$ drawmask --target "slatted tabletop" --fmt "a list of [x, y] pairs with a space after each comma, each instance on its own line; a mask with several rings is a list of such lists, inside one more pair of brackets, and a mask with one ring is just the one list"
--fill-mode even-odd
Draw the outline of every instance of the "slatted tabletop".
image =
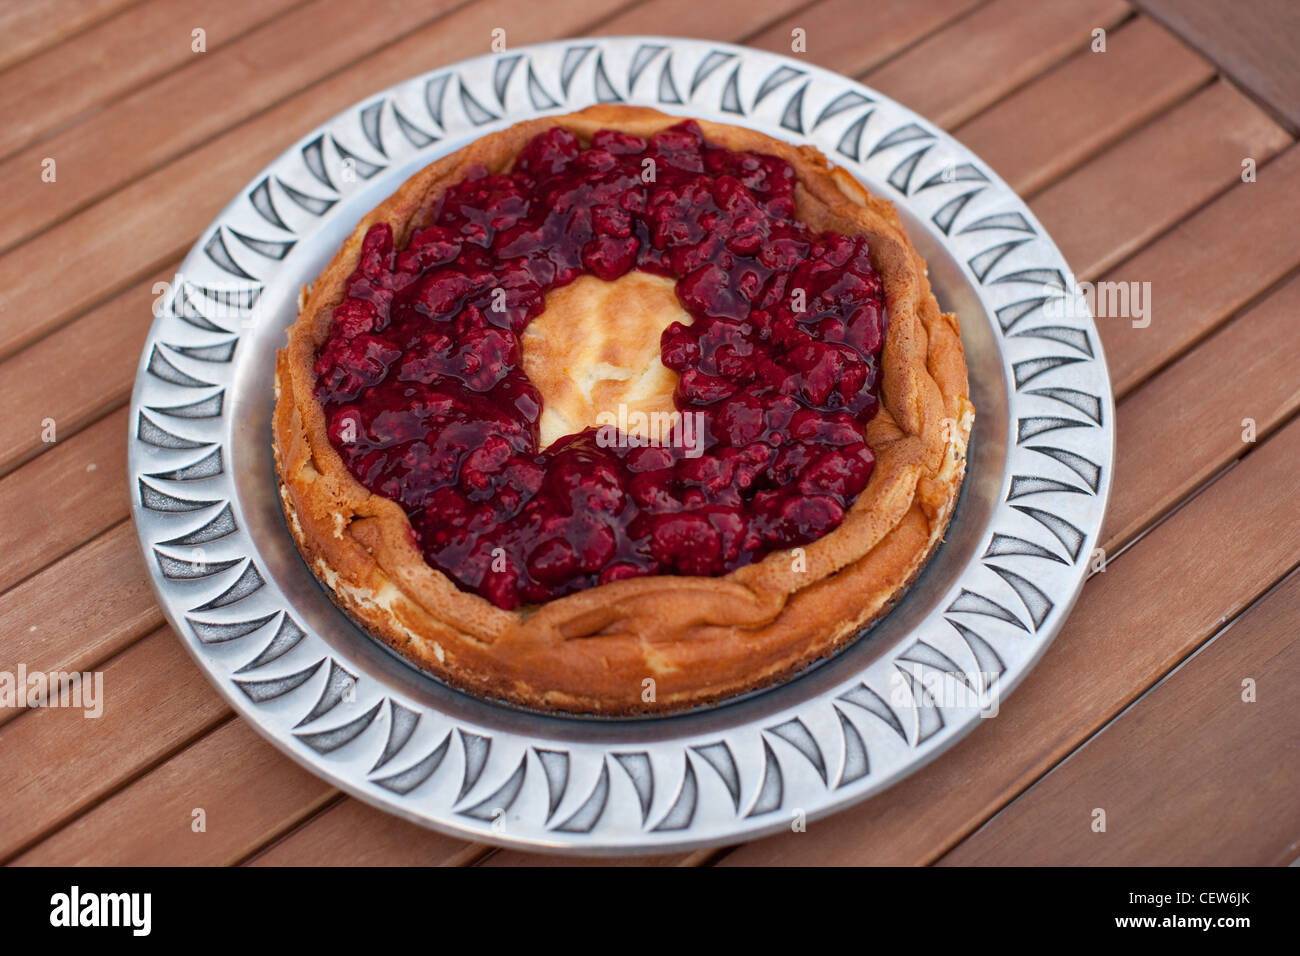
[[[664, 865], [1110, 863], [1288, 864], [1300, 855], [1300, 509], [1294, 500], [1300, 456], [1300, 74], [1300, 17], [1292, 0], [1227, 3], [1156, 0], [792, 0], [376, 1], [316, 0], [33, 0], [0, 4], [0, 472], [0, 671], [102, 671], [107, 703], [96, 721], [73, 709], [0, 707], [0, 860], [21, 864], [525, 864], [575, 862], [470, 844], [396, 819], [337, 791], [284, 757], [229, 711], [166, 624], [150, 590], [129, 513], [126, 473], [127, 402], [156, 292], [222, 205], [292, 141], [365, 95], [436, 66], [488, 51], [496, 27], [515, 45], [584, 34], [676, 33], [791, 53], [792, 30], [805, 31], [808, 61], [859, 78], [953, 132], [1023, 194], [1082, 280], [1151, 283], [1150, 323], [1099, 319], [1118, 402], [1118, 467], [1102, 545], [1107, 555], [1049, 652], [999, 712], [941, 758], [870, 801], [794, 832], [723, 850], [637, 861]], [[1097, 807], [1107, 810], [1106, 832], [1092, 828]], [[201, 806], [207, 829], [190, 826]]]

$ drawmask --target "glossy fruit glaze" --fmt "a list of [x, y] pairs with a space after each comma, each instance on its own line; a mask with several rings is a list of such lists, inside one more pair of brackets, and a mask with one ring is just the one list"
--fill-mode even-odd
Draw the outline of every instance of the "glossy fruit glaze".
[[[587, 148], [558, 126], [531, 139], [507, 175], [476, 169], [442, 196], [433, 220], [396, 251], [389, 224], [371, 226], [314, 369], [332, 443], [362, 486], [403, 506], [427, 562], [503, 609], [544, 601], [609, 581], [649, 574], [721, 575], [777, 550], [810, 542], [838, 527], [875, 465], [863, 431], [877, 409], [878, 363], [886, 315], [881, 280], [871, 264], [866, 238], [814, 232], [795, 218], [795, 173], [780, 157], [729, 150], [706, 142], [696, 123], [687, 121], [645, 139], [615, 131], [598, 131]], [[586, 273], [611, 281], [634, 268], [677, 278], [676, 293], [694, 323], [669, 325], [661, 338], [661, 360], [679, 374], [676, 407], [703, 415], [703, 450], [663, 446], [605, 447], [591, 428], [539, 450], [540, 395], [521, 369], [520, 333], [544, 307], [544, 294]]]

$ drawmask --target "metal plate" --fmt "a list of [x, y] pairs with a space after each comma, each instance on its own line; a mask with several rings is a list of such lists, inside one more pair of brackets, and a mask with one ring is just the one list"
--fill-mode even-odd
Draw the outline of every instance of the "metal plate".
[[[191, 251], [158, 312], [139, 367], [132, 403], [129, 468], [136, 524], [162, 607], [199, 665], [234, 708], [276, 746], [332, 784], [390, 812], [469, 840], [590, 854], [663, 852], [750, 839], [858, 802], [918, 768], [972, 729], [1020, 681], [1057, 633], [1085, 578], [1109, 492], [1113, 455], [1113, 400], [1095, 325], [1062, 256], [1022, 201], [976, 157], [929, 122], [869, 88], [790, 58], [723, 44], [670, 38], [626, 37], [550, 43], [482, 57], [428, 73], [366, 99], [294, 144], [231, 202]], [[776, 689], [707, 710], [669, 718], [617, 721], [542, 716], [483, 702], [448, 689], [409, 666], [355, 628], [329, 601], [298, 554], [279, 513], [270, 447], [273, 358], [294, 318], [299, 288], [317, 275], [359, 219], [417, 169], [480, 136], [530, 117], [571, 111], [601, 101], [637, 103], [813, 144], [879, 194], [895, 201], [928, 265], [941, 306], [960, 315], [977, 418], [963, 493], [946, 541], [898, 607], [869, 634], [832, 660]]]

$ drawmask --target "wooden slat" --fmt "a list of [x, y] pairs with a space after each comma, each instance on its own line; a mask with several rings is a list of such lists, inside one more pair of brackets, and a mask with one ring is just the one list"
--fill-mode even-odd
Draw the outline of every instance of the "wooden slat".
[[[911, 0], [882, 0], [871, 5], [868, 11], [859, 0], [821, 0], [794, 13], [748, 40], [747, 45], [798, 58], [806, 58], [814, 64], [850, 76], [858, 75], [878, 65], [891, 56], [977, 6], [981, 0], [935, 0], [921, 4]], [[797, 28], [805, 30], [806, 52], [796, 54], [792, 49], [792, 31]]]
[[[315, 0], [263, 25], [228, 47], [214, 49], [53, 137], [0, 162], [0, 178], [14, 185], [0, 196], [0, 249], [38, 233], [80, 208], [276, 102], [312, 84], [347, 63], [383, 47], [415, 27], [453, 8], [459, 0], [434, 0], [415, 9], [394, 1], [363, 4], [342, 0]], [[44, 156], [57, 160], [57, 183], [43, 183], [39, 174]]]
[[732, 0], [728, 2], [700, 3], [696, 0], [646, 0], [635, 4], [598, 24], [587, 33], [596, 36], [663, 34], [665, 24], [673, 24], [673, 35], [709, 39], [731, 37], [736, 43], [807, 1], [805, 0]]
[[1300, 277], [1295, 278], [1211, 337], [1168, 370], [1131, 394], [1119, 407], [1115, 487], [1107, 514], [1102, 541], [1112, 550], [1133, 537], [1233, 459], [1250, 450], [1243, 437], [1246, 419], [1252, 420], [1258, 436], [1264, 436], [1300, 409], [1300, 335], [1296, 335], [1296, 319], [1300, 314]]
[[1088, 279], [1111, 267], [1241, 178], [1243, 157], [1254, 157], [1260, 164], [1291, 143], [1286, 133], [1226, 82], [1217, 82], [1038, 195], [1029, 205], [1055, 239], [1077, 276]]
[[86, 718], [82, 711], [65, 708], [36, 708], [0, 727], [0, 790], [6, 797], [0, 804], [0, 860], [8, 857], [50, 829], [64, 823], [165, 756], [196, 738], [231, 713], [170, 630], [165, 627], [126, 649], [103, 667], [103, 712], [99, 718]]
[[1108, 564], [1107, 571], [1093, 576], [1048, 653], [992, 719], [986, 720], [948, 753], [880, 795], [829, 820], [811, 823], [805, 833], [781, 835], [744, 845], [723, 858], [722, 864], [911, 863], [932, 861], [952, 847], [1043, 774], [1217, 630], [1220, 623], [1253, 601], [1289, 570], [1300, 553], [1300, 512], [1279, 488], [1290, 487], [1300, 449], [1300, 422], [1295, 422], [1253, 451], [1243, 462]]
[[1300, 6], [1292, 0], [1253, 0], [1249, 2], [1227, 4], [1213, 0], [1135, 0], [1136, 5], [1158, 18], [1210, 59], [1238, 84], [1249, 90], [1285, 121], [1293, 132], [1300, 133], [1300, 36]]
[[943, 127], [955, 127], [1074, 51], [1088, 46], [1093, 28], [1110, 29], [1132, 12], [1124, 0], [994, 0], [867, 74], [864, 81]]
[[237, 41], [243, 32], [269, 20], [300, 0], [196, 0], [182, 5], [169, 0], [148, 0], [82, 33], [68, 46], [50, 48], [12, 68], [0, 82], [0, 115], [6, 119], [0, 127], [0, 156], [5, 156], [80, 117], [91, 108], [114, 101], [128, 91], [198, 57], [192, 48], [192, 29], [204, 28], [208, 53]]
[[[1300, 574], [1292, 576], [1031, 789], [938, 862], [945, 865], [1071, 865], [1260, 866], [1289, 864], [1300, 851], [1300, 759], [1296, 759], [1300, 730], [1300, 640]], [[1105, 810], [1105, 832], [1092, 831], [1094, 809]], [[1245, 679], [1254, 681], [1256, 700], [1243, 700]]]
[[1212, 78], [1214, 68], [1150, 19], [1139, 16], [1109, 33], [1106, 53], [1081, 50], [1034, 82], [1027, 85], [956, 129], [954, 134], [1022, 195], [1031, 195], [1093, 155], [1111, 145]]
[[[0, 596], [0, 671], [15, 673], [19, 663], [24, 663], [29, 671], [81, 671], [93, 668], [164, 621], [148, 581], [136, 531], [132, 523], [124, 522]], [[22, 713], [16, 708], [0, 708], [0, 725]]]
[[375, 866], [463, 866], [473, 862], [487, 852], [489, 848], [435, 832], [398, 818], [351, 798], [345, 798], [322, 812], [253, 859], [251, 864], [262, 866], [336, 865]]
[[[179, 264], [178, 259], [146, 280], [0, 363], [0, 407], [10, 409], [10, 415], [0, 416], [0, 476], [52, 447], [41, 441], [42, 422], [49, 418], [55, 422], [60, 438], [69, 437], [129, 398], [142, 349], [153, 317], [154, 283], [172, 279]], [[34, 381], [42, 384], [38, 391], [31, 386]]]
[[[284, 756], [242, 721], [232, 719], [87, 813], [13, 862], [22, 865], [222, 865], [239, 861], [272, 835], [292, 825], [314, 806], [305, 796], [313, 794], [317, 805], [331, 798], [337, 791]], [[202, 809], [204, 830], [195, 831], [195, 810]], [[250, 769], [248, 776], [231, 776], [232, 765]]]
[[1231, 314], [1300, 263], [1296, 224], [1300, 219], [1300, 147], [1293, 146], [1258, 171], [1256, 183], [1240, 182], [1161, 238], [1103, 276], [1101, 282], [1151, 282], [1152, 313], [1149, 327], [1135, 328], [1127, 318], [1103, 318], [1097, 321], [1114, 387], [1120, 395], [1133, 389], [1138, 383], [1220, 325]]
[[[34, 341], [182, 254], [235, 192], [295, 139], [362, 96], [410, 77], [414, 64], [427, 66], [463, 57], [470, 38], [485, 37], [502, 22], [505, 0], [494, 0], [464, 7], [429, 26], [410, 33], [380, 51], [335, 74], [91, 206], [0, 257], [0, 290], [10, 306], [0, 313], [0, 358]], [[602, 11], [617, 6], [616, 0], [594, 0], [583, 5], [521, 7], [509, 16], [511, 39], [521, 44], [579, 31]], [[16, 311], [12, 303], [40, 301], [40, 312]]]
[[101, 21], [123, 8], [130, 6], [136, 0], [25, 0], [25, 2], [11, 2], [0, 5], [0, 71]]
[[6, 544], [0, 552], [0, 593], [123, 519], [127, 514], [126, 453], [127, 416], [124, 408], [55, 447], [28, 466], [0, 479], [0, 512], [6, 520]]
[[[221, 207], [221, 201], [202, 187], [204, 165], [226, 199], [250, 178], [261, 155], [235, 152], [215, 157], [202, 150], [118, 192], [0, 257], [0, 288], [5, 288], [5, 307], [0, 313], [0, 357], [5, 357], [47, 335], [81, 313], [178, 258]], [[43, 287], [39, 311], [20, 310], [14, 303], [36, 301], [32, 296]], [[171, 203], [166, 210], [158, 206], [159, 201]]]

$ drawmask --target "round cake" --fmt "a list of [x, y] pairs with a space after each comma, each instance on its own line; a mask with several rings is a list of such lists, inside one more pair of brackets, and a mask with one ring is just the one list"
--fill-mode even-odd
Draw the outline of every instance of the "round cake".
[[683, 710], [775, 684], [838, 650], [891, 607], [941, 541], [960, 490], [973, 415], [957, 318], [940, 311], [917, 253], [892, 208], [818, 153], [747, 129], [669, 116], [648, 108], [602, 105], [493, 132], [422, 170], [367, 215], [309, 289], [277, 363], [274, 447], [284, 513], [301, 552], [334, 601], [365, 629], [435, 676], [470, 694], [545, 711], [616, 716]]

